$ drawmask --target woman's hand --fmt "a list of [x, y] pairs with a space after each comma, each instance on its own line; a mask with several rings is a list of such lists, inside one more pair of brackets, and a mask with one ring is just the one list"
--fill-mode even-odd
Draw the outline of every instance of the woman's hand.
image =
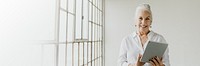
[[140, 61], [142, 56], [140, 53], [137, 58], [137, 62], [136, 62], [135, 66], [142, 66], [146, 63]]
[[162, 58], [160, 58], [162, 59], [158, 58], [158, 56], [155, 57], [150, 60], [150, 64], [153, 66], [165, 66], [163, 63]]
[[133, 65], [128, 65], [131, 66], [142, 66], [146, 63], [140, 61], [140, 60], [142, 56], [140, 53], [137, 58], [137, 62]]

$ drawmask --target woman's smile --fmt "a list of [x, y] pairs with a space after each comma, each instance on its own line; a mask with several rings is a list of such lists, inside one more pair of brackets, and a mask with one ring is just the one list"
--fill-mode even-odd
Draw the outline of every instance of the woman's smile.
[[139, 27], [143, 28], [147, 28], [149, 26], [142, 25]]

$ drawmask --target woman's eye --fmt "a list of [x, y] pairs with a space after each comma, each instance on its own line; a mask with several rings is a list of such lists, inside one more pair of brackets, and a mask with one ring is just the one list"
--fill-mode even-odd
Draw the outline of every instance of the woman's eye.
[[138, 19], [142, 20], [144, 18], [141, 17]]
[[150, 18], [146, 18], [146, 20], [150, 20]]

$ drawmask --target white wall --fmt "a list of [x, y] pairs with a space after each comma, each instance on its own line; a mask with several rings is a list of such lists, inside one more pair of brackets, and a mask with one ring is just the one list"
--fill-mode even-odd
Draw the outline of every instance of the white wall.
[[[55, 1], [57, 0], [0, 0], [0, 47], [0, 66], [41, 66], [44, 60], [42, 60], [42, 50], [46, 51], [45, 50], [47, 49], [42, 49], [42, 46], [33, 44], [33, 40], [53, 40], [54, 38], [54, 33], [55, 13]], [[51, 57], [50, 59], [49, 56], [47, 60], [50, 61]], [[52, 63], [47, 63], [50, 64]]]
[[199, 23], [200, 25], [199, 18], [200, 19], [199, 15], [200, 15], [199, 0], [166, 0], [168, 1], [160, 0], [155, 0], [151, 1], [143, 0], [138, 1], [132, 0], [106, 0], [105, 5], [106, 3], [105, 10], [106, 10], [105, 15], [105, 24], [106, 28], [105, 33], [105, 65], [108, 66], [116, 66], [117, 64], [117, 60], [119, 51], [120, 43], [124, 36], [128, 35], [134, 31], [134, 24], [133, 17], [134, 19], [135, 8], [138, 4], [145, 3], [149, 3], [151, 6], [153, 14], [153, 25], [152, 27], [154, 31], [164, 36], [168, 43], [169, 43], [170, 53], [170, 58], [171, 66], [199, 66], [200, 53], [199, 54], [200, 49], [199, 46], [200, 36], [200, 32], [199, 27], [200, 29]]

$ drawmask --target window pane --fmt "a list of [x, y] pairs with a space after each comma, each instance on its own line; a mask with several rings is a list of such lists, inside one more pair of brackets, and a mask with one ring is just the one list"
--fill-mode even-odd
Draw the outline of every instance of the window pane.
[[65, 52], [66, 48], [66, 44], [59, 44], [59, 52], [58, 56], [59, 54], [58, 59], [59, 63], [58, 61], [58, 66], [65, 66], [65, 56], [66, 50]]
[[96, 34], [95, 28], [96, 30], [96, 26], [93, 22], [92, 25], [92, 37], [93, 39], [91, 40], [95, 41], [95, 36], [96, 38], [95, 34]]
[[99, 39], [102, 40], [102, 27], [98, 28], [100, 29], [99, 34], [100, 32]]
[[88, 46], [88, 50], [87, 48], [88, 52], [88, 59], [87, 57], [89, 63], [90, 60], [91, 62], [91, 52], [92, 54], [91, 47], [91, 43], [89, 41]]
[[99, 18], [100, 23], [98, 24], [102, 25], [102, 12], [100, 12], [99, 15], [100, 15]]
[[89, 21], [92, 21], [92, 5], [93, 4], [89, 3], [89, 16], [88, 14], [89, 18]]
[[99, 0], [99, 9], [103, 10], [102, 9], [102, 0]]
[[78, 0], [80, 1], [76, 1], [76, 26], [75, 39], [81, 39], [82, 31], [82, 0]]
[[96, 36], [95, 38], [97, 42], [98, 38], [98, 27], [100, 26], [96, 25], [95, 32], [96, 30], [96, 35], [95, 33]]
[[93, 6], [92, 10], [93, 14], [92, 12], [93, 17], [92, 15], [92, 20], [95, 24], [96, 22], [96, 9], [93, 5], [92, 8]]
[[67, 65], [68, 66], [72, 66], [73, 62], [72, 64], [72, 44], [70, 43], [71, 44], [67, 44], [67, 63], [66, 61]]
[[42, 58], [42, 66], [54, 66], [55, 64], [55, 45], [53, 44], [51, 45], [43, 45]]
[[83, 44], [84, 43], [79, 43], [79, 65], [83, 65], [83, 46], [84, 48]]
[[92, 60], [94, 60], [95, 56], [94, 58], [95, 52], [95, 46], [93, 42], [92, 44]]
[[88, 56], [87, 58], [88, 52], [88, 45], [86, 41], [84, 44], [84, 59], [83, 57], [84, 61], [84, 64], [87, 64], [87, 60]]
[[67, 38], [68, 36], [67, 41], [69, 42], [73, 41], [74, 33], [73, 29], [74, 27], [74, 15], [68, 14], [68, 20], [67, 31], [68, 29], [67, 34]]
[[60, 0], [61, 8], [66, 10], [67, 0]]
[[83, 39], [88, 39], [88, 1], [86, 0], [84, 0], [83, 5], [83, 15], [84, 17], [83, 22]]
[[59, 41], [61, 42], [65, 42], [66, 40], [66, 24], [67, 20], [66, 22], [67, 18], [66, 20], [67, 17], [66, 12], [62, 11], [60, 11], [60, 23], [59, 28], [60, 26], [59, 31]]
[[89, 38], [88, 36], [90, 42], [92, 39], [92, 24], [93, 23], [89, 22]]
[[74, 2], [75, 4], [75, 0], [68, 0], [68, 11], [72, 13], [74, 13], [74, 9], [75, 5]]
[[74, 62], [74, 66], [78, 66], [78, 59], [79, 61], [78, 56], [78, 52], [79, 48], [78, 43], [75, 43], [74, 46], [74, 52], [73, 50], [74, 54], [73, 57], [74, 55], [74, 60], [73, 58]]

